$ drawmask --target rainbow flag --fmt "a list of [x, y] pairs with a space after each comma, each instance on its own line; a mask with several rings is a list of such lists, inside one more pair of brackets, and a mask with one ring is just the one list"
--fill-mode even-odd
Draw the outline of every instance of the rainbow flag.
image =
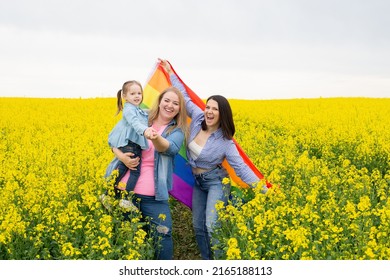
[[[170, 192], [170, 195], [191, 209], [192, 201], [192, 190], [194, 185], [194, 181], [191, 168], [187, 163], [186, 148], [184, 144], [175, 159], [174, 179], [173, 188]], [[144, 96], [143, 103], [141, 107], [146, 108], [150, 108], [161, 92], [171, 85], [169, 77], [165, 72], [159, 62], [157, 62], [152, 71], [144, 88]], [[263, 179], [264, 177], [251, 161], [237, 142], [233, 139], [239, 152], [245, 163], [249, 166], [259, 179]], [[248, 187], [235, 173], [233, 168], [229, 165], [227, 161], [225, 160], [222, 165], [228, 172], [232, 181], [232, 185], [236, 185], [242, 187]], [[197, 106], [203, 110], [205, 109], [205, 104], [181, 79], [171, 65], [172, 69], [184, 86], [192, 100]], [[271, 184], [267, 182], [267, 187], [271, 187]], [[190, 118], [187, 119], [190, 123]]]

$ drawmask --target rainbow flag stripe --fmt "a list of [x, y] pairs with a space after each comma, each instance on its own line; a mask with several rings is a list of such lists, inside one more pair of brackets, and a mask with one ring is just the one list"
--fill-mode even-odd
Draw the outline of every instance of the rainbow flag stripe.
[[[192, 192], [194, 181], [190, 166], [187, 164], [186, 149], [184, 143], [175, 159], [174, 179], [173, 188], [170, 192], [170, 195], [191, 209], [192, 201]], [[169, 77], [165, 72], [159, 62], [157, 62], [152, 71], [144, 88], [144, 97], [142, 107], [145, 108], [150, 108], [161, 92], [171, 85]], [[262, 173], [258, 170], [236, 141], [233, 139], [239, 152], [245, 163], [249, 166], [259, 179], [263, 179], [264, 177]], [[242, 187], [248, 187], [235, 173], [233, 168], [229, 165], [227, 161], [225, 160], [222, 165], [228, 172], [231, 178], [233, 184]], [[172, 69], [179, 79], [183, 84], [192, 100], [197, 106], [203, 110], [205, 109], [205, 104], [182, 80], [171, 65]], [[267, 187], [271, 187], [271, 184], [267, 182]], [[188, 119], [189, 123], [191, 121], [189, 117]]]

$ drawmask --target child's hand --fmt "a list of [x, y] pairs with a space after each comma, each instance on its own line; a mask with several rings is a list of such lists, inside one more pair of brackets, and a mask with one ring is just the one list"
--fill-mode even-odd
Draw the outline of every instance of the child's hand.
[[157, 138], [158, 136], [158, 134], [156, 130], [152, 128], [151, 135], [150, 139], [152, 140]]
[[144, 133], [144, 136], [148, 139], [152, 140], [157, 138], [157, 134], [158, 135], [156, 130], [154, 128], [150, 127], [146, 129]]
[[145, 138], [150, 139], [150, 136], [152, 132], [151, 131], [152, 128], [151, 127], [147, 127], [149, 128], [145, 129], [144, 134]]

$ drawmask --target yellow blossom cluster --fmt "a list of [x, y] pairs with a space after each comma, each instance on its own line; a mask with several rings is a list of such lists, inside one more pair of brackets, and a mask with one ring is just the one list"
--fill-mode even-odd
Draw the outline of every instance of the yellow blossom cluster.
[[[220, 241], [216, 245], [223, 259], [390, 259], [390, 170], [390, 100], [363, 98], [321, 98], [289, 100], [229, 100], [233, 110], [236, 129], [235, 138], [273, 187], [264, 195], [260, 189], [233, 189], [231, 202], [226, 207], [218, 204], [219, 220], [213, 235]], [[0, 98], [0, 259], [152, 259], [154, 254], [151, 240], [146, 233], [139, 212], [130, 213], [130, 221], [124, 221], [114, 202], [112, 211], [108, 212], [99, 201], [99, 196], [113, 185], [103, 178], [107, 165], [113, 157], [107, 143], [107, 135], [121, 116], [115, 116], [115, 99], [58, 99]], [[229, 178], [223, 178], [223, 184], [229, 183]]]
[[231, 203], [226, 207], [219, 205], [219, 225], [214, 234], [219, 240], [218, 248], [225, 252], [220, 258], [231, 258], [232, 242], [233, 237], [237, 240], [235, 250], [239, 251], [242, 259], [315, 259], [319, 260], [332, 259], [390, 259], [390, 129], [390, 99], [351, 98], [315, 99], [256, 101], [247, 102], [231, 100], [237, 131], [235, 137], [251, 159], [273, 186], [264, 196], [258, 189], [233, 191]]
[[115, 116], [115, 99], [62, 99], [0, 98], [0, 259], [149, 259], [154, 257], [151, 242], [143, 229], [143, 224], [138, 213], [133, 213], [132, 222], [123, 222], [122, 213], [118, 210], [110, 213], [104, 208], [99, 200], [99, 195], [112, 187], [103, 177], [106, 167], [113, 157], [107, 143], [107, 135], [121, 116]]

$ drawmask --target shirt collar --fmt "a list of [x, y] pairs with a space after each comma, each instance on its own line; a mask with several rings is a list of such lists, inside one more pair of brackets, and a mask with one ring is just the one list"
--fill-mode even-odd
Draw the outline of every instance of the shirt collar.
[[223, 133], [221, 128], [218, 128], [216, 131], [211, 134], [212, 136], [213, 134], [215, 138], [221, 138], [223, 137]]
[[140, 113], [146, 116], [148, 116], [148, 114], [142, 109], [138, 106], [135, 105], [128, 102], [125, 102], [124, 105], [124, 107], [131, 107], [136, 109], [134, 110], [136, 110]]

